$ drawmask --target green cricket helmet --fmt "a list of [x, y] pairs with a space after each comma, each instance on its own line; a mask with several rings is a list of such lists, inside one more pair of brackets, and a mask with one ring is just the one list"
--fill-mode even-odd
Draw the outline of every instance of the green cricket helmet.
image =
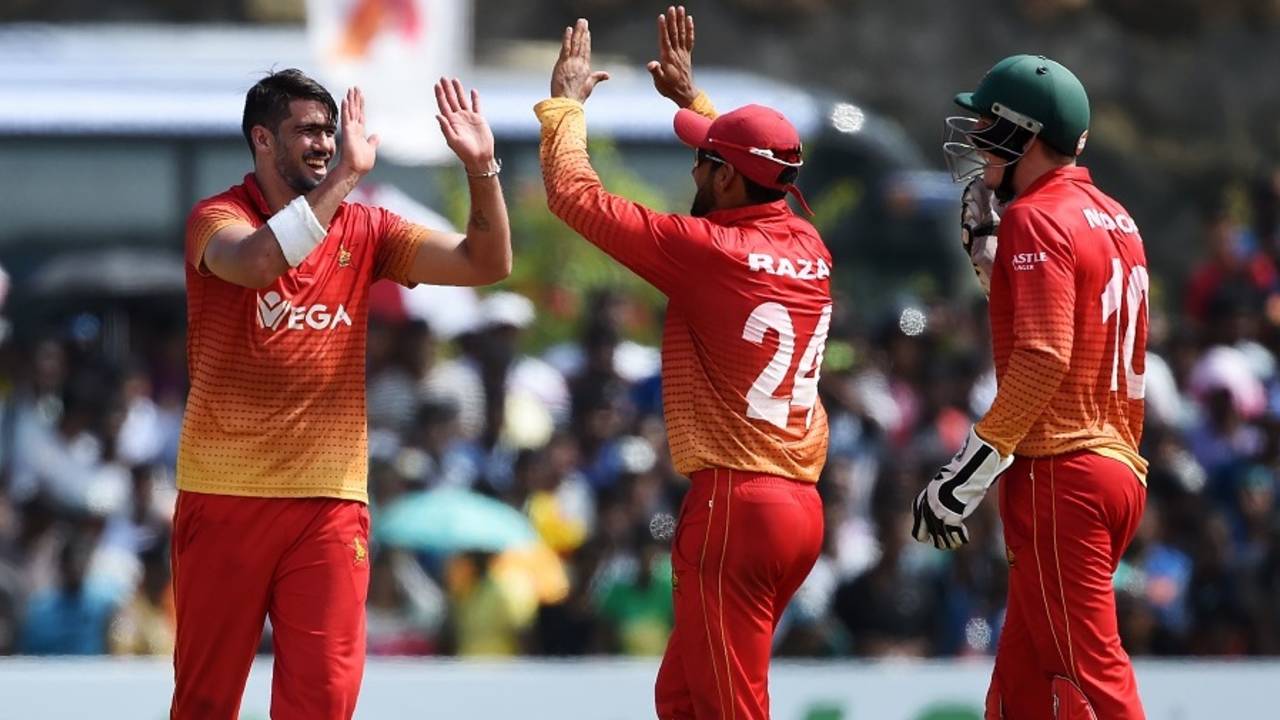
[[1023, 54], [1007, 57], [994, 65], [983, 78], [975, 91], [955, 95], [955, 103], [978, 117], [950, 117], [946, 119], [947, 135], [944, 144], [944, 154], [954, 179], [960, 181], [976, 176], [989, 162], [982, 152], [990, 153], [1001, 159], [1003, 165], [1011, 165], [1020, 159], [1031, 139], [1038, 137], [1057, 152], [1074, 157], [1083, 151], [1087, 137], [1090, 115], [1087, 93], [1077, 77], [1064, 66], [1044, 56]]

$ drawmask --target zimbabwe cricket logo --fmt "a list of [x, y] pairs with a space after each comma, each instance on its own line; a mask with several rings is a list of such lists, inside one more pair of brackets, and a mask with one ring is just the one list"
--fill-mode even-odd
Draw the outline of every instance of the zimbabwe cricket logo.
[[340, 246], [337, 258], [337, 263], [339, 267], [346, 267], [350, 265], [352, 256], [351, 252], [343, 246]]
[[353, 540], [352, 544], [354, 555], [354, 565], [359, 565], [362, 563], [367, 563], [367, 551], [366, 546], [362, 543], [360, 538], [357, 535]]

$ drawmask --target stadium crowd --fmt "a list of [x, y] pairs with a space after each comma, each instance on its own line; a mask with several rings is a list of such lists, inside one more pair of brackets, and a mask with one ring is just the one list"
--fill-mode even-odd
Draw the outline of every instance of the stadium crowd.
[[[672, 468], [663, 437], [657, 349], [625, 339], [646, 306], [605, 289], [583, 300], [576, 340], [530, 351], [536, 304], [512, 291], [438, 298], [432, 313], [385, 285], [371, 303], [368, 347], [369, 483], [374, 525], [368, 610], [370, 654], [513, 655], [660, 654], [671, 626], [670, 533], [686, 482]], [[1145, 519], [1115, 579], [1123, 638], [1131, 655], [1239, 655], [1280, 654], [1280, 373], [1280, 239], [1274, 189], [1255, 202], [1250, 224], [1225, 213], [1206, 213], [1203, 254], [1183, 288], [1153, 283], [1144, 452], [1151, 462]], [[174, 646], [168, 536], [176, 493], [173, 479], [185, 388], [184, 330], [176, 325], [137, 333], [123, 362], [108, 352], [100, 319], [86, 313], [43, 333], [9, 333], [1, 349], [0, 654], [168, 654]], [[834, 321], [820, 387], [831, 425], [829, 462], [819, 487], [827, 506], [824, 554], [784, 616], [776, 652], [794, 656], [956, 656], [992, 654], [1000, 626], [1007, 568], [993, 500], [969, 524], [977, 542], [949, 554], [910, 541], [910, 500], [991, 401], [995, 389], [983, 302], [903, 297], [877, 318], [846, 311]], [[437, 528], [377, 527], [398, 505], [440, 497], [443, 489], [461, 511], [502, 504], [536, 537], [535, 549], [489, 537], [442, 537]]]

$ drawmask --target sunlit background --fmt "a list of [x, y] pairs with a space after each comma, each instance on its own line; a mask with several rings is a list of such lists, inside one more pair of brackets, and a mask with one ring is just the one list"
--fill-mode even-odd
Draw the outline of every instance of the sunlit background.
[[[368, 397], [373, 534], [368, 669], [358, 717], [649, 719], [652, 681], [672, 621], [669, 534], [686, 482], [672, 470], [661, 419], [658, 344], [663, 298], [569, 231], [545, 210], [532, 105], [545, 96], [561, 29], [579, 15], [591, 18], [595, 63], [612, 74], [587, 103], [593, 161], [610, 189], [664, 210], [685, 211], [692, 197], [691, 154], [671, 133], [672, 104], [655, 94], [643, 64], [657, 55], [655, 19], [665, 4], [624, 0], [4, 0], [0, 23], [0, 654], [32, 657], [0, 660], [0, 718], [165, 718], [174, 634], [168, 551], [177, 440], [186, 390], [183, 225], [194, 202], [237, 183], [253, 167], [239, 127], [245, 90], [267, 71], [299, 66], [337, 93], [358, 82], [369, 95], [369, 123], [386, 141], [357, 198], [437, 228], [461, 227], [468, 208], [463, 174], [440, 140], [429, 87], [442, 74], [478, 87], [501, 155], [517, 256], [512, 278], [492, 290], [375, 286], [369, 330]], [[777, 630], [772, 699], [777, 720], [971, 720], [979, 716], [1004, 607], [1007, 565], [993, 501], [969, 524], [977, 542], [947, 555], [909, 541], [910, 499], [995, 396], [984, 301], [958, 242], [958, 189], [942, 171], [941, 136], [952, 93], [971, 88], [996, 59], [1015, 52], [1043, 52], [1075, 70], [1090, 91], [1094, 119], [1084, 165], [1137, 219], [1153, 271], [1145, 455], [1152, 461], [1146, 518], [1115, 579], [1122, 632], [1151, 718], [1263, 717], [1280, 647], [1280, 375], [1280, 172], [1280, 3], [1273, 0], [897, 0], [721, 0], [688, 4], [699, 25], [694, 77], [722, 110], [755, 101], [784, 111], [806, 138], [802, 186], [835, 262], [836, 311], [819, 387], [831, 418], [831, 450], [821, 484], [828, 530], [823, 554]], [[270, 658], [254, 667], [243, 717], [266, 718]]]

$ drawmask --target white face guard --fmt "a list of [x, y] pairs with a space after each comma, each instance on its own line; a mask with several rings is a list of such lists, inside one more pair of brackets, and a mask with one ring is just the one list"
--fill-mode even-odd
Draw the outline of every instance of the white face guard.
[[[1042, 129], [1043, 124], [995, 102], [991, 109], [997, 120], [985, 124], [982, 118], [963, 116], [952, 116], [945, 119], [943, 151], [945, 161], [954, 181], [963, 182], [978, 176], [988, 167], [1004, 167], [1014, 163], [1025, 153], [1027, 145]], [[988, 154], [997, 156], [1000, 160], [991, 160]]]

